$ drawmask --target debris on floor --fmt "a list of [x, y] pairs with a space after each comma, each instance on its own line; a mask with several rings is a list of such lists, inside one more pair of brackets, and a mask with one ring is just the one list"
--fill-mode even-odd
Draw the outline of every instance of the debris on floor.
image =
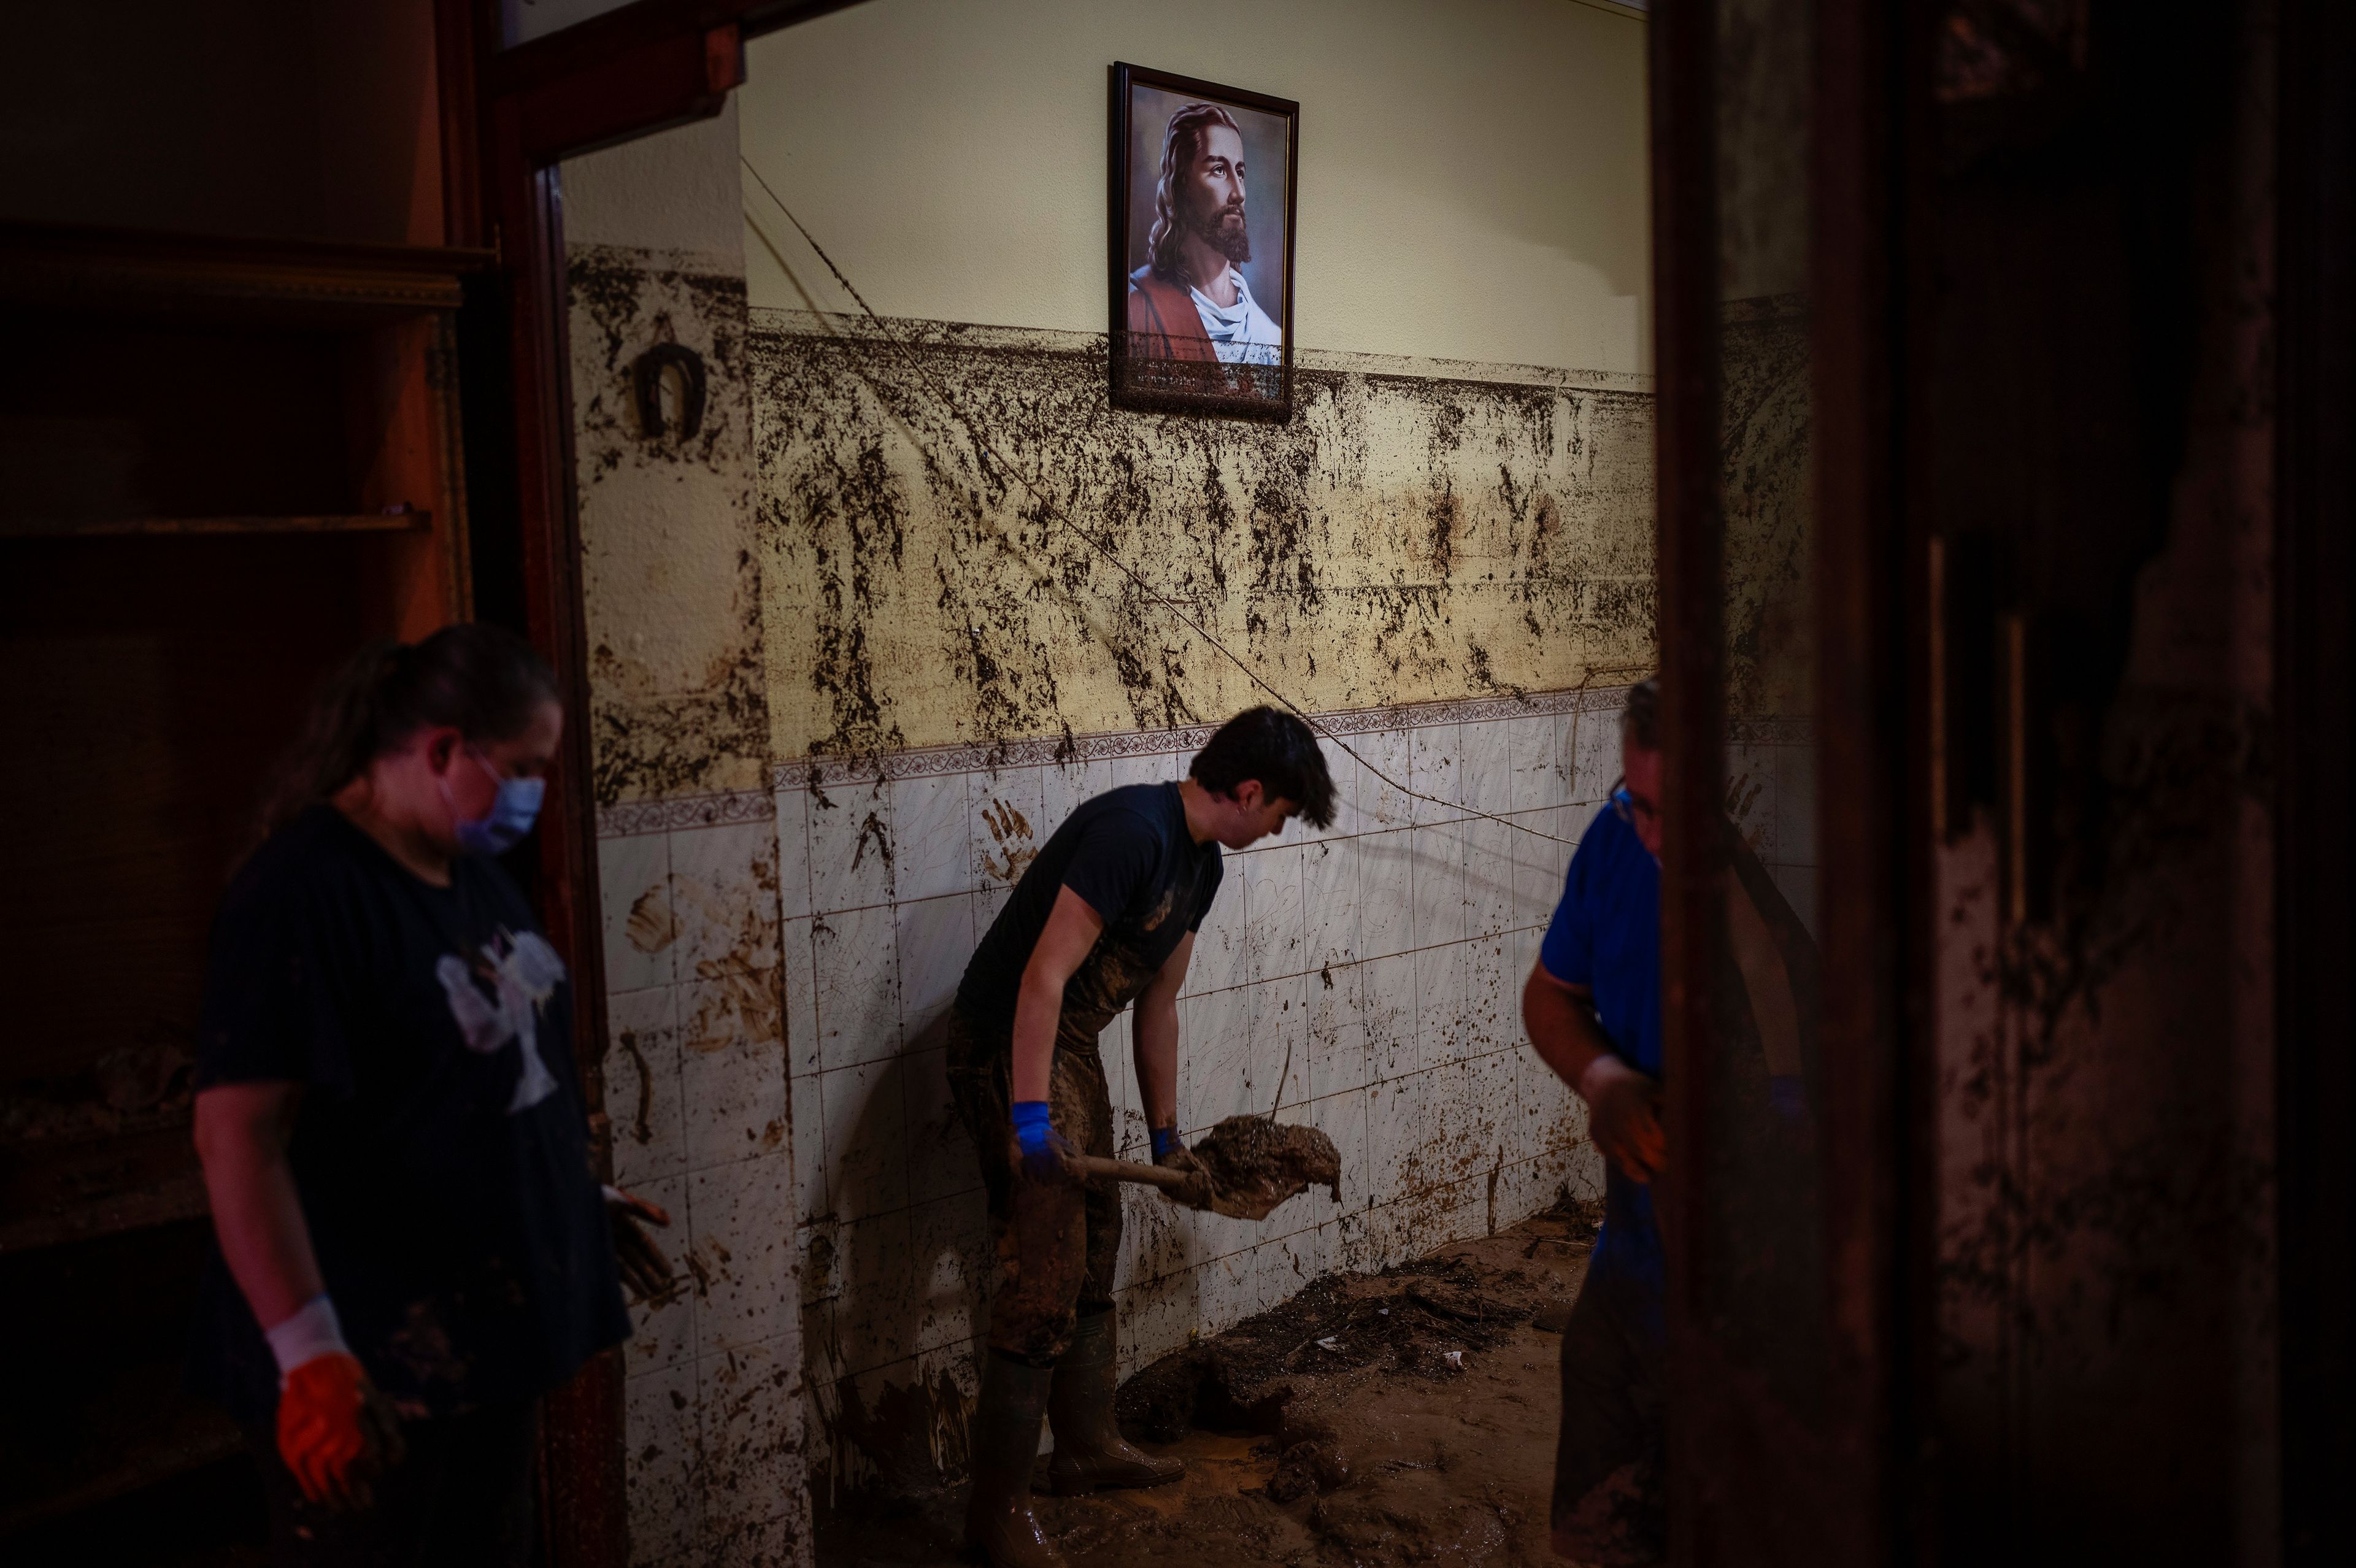
[[[1556, 1207], [1493, 1235], [1460, 1242], [1375, 1275], [1327, 1275], [1280, 1307], [1154, 1361], [1123, 1386], [1116, 1408], [1130, 1438], [1188, 1463], [1183, 1481], [1153, 1490], [1033, 1500], [1041, 1521], [1074, 1568], [1109, 1568], [1136, 1563], [1229, 1568], [1241, 1564], [1551, 1564], [1547, 1515], [1558, 1415], [1559, 1324], [1583, 1277], [1596, 1228], [1594, 1207], [1564, 1198]], [[839, 1508], [819, 1532], [819, 1561], [849, 1568], [924, 1568], [958, 1563], [958, 1488], [915, 1499]]]

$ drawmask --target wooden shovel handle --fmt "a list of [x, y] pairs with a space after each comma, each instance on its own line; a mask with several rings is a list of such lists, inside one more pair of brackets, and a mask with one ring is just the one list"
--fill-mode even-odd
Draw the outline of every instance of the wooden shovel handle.
[[1168, 1190], [1177, 1190], [1191, 1179], [1192, 1173], [1178, 1169], [1073, 1153], [1065, 1157], [1066, 1166], [1081, 1176], [1149, 1184]]

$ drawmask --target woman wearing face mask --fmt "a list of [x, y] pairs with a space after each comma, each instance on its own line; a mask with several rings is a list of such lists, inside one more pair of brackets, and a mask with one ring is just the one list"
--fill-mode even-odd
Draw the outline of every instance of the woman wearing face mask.
[[667, 1224], [661, 1213], [595, 1181], [571, 1052], [570, 981], [517, 888], [493, 859], [530, 830], [564, 722], [552, 672], [523, 641], [497, 628], [464, 624], [409, 645], [378, 645], [356, 657], [323, 694], [269, 812], [269, 836], [232, 880], [215, 922], [198, 1038], [195, 1126], [219, 1242], [194, 1370], [257, 1439], [270, 1506], [273, 1559], [284, 1564], [525, 1563], [532, 1553], [532, 1467], [540, 1397], [629, 1331], [618, 1276], [645, 1295], [666, 1285], [669, 1268], [632, 1216]]

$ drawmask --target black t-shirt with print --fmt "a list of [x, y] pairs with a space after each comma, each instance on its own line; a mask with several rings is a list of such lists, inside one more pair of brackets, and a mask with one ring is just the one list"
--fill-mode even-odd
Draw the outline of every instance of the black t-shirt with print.
[[[380, 1387], [408, 1412], [438, 1415], [544, 1392], [629, 1331], [600, 1190], [587, 1165], [585, 1120], [572, 1058], [570, 981], [513, 881], [489, 859], [460, 857], [446, 889], [423, 882], [332, 807], [315, 807], [273, 836], [235, 877], [215, 920], [198, 1042], [197, 1086], [289, 1080], [305, 1087], [289, 1155], [314, 1250], [348, 1341]], [[196, 1349], [196, 1379], [249, 1423], [275, 1406], [276, 1368], [257, 1323], [216, 1252]]]
[[1100, 1029], [1141, 993], [1188, 932], [1197, 929], [1220, 884], [1224, 869], [1217, 843], [1195, 844], [1187, 829], [1179, 784], [1125, 785], [1084, 802], [1044, 845], [969, 963], [958, 993], [958, 1006], [978, 1032], [997, 1036], [1011, 1032], [1022, 975], [1063, 887], [1069, 886], [1105, 920], [1104, 933], [1066, 987], [1057, 1047], [1092, 1051]]

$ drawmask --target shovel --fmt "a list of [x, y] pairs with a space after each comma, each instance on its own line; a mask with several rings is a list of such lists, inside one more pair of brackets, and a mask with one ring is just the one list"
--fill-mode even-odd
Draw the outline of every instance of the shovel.
[[[1086, 1155], [1066, 1155], [1065, 1167], [1083, 1177], [1131, 1182], [1157, 1187], [1174, 1198], [1201, 1173]], [[1211, 1211], [1227, 1217], [1258, 1221], [1266, 1218], [1279, 1204], [1306, 1189], [1306, 1181], [1296, 1181], [1280, 1190], [1269, 1191], [1262, 1183], [1259, 1189], [1248, 1194], [1234, 1193], [1213, 1184], [1209, 1206]]]

